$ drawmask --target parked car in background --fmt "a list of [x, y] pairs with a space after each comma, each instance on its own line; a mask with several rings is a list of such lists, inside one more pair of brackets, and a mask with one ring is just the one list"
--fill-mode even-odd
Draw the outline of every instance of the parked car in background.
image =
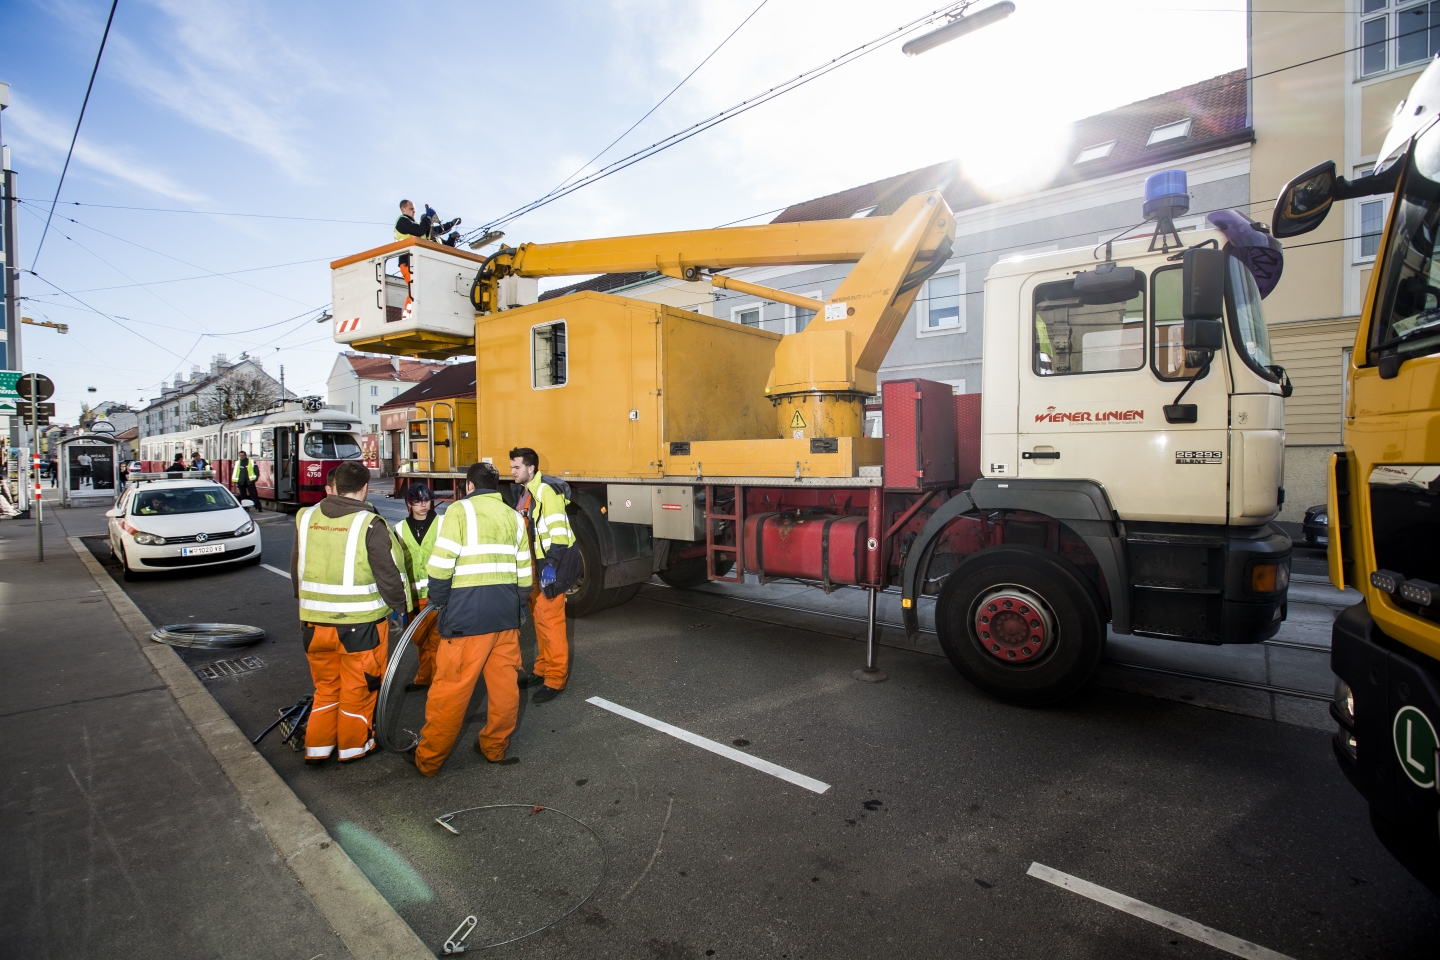
[[1321, 504], [1308, 508], [1305, 512], [1302, 528], [1304, 540], [1308, 545], [1328, 544], [1328, 525], [1327, 504]]

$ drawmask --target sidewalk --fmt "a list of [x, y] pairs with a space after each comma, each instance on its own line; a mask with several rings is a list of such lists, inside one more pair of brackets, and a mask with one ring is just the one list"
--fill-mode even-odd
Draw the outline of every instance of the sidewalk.
[[390, 909], [259, 756], [169, 648], [136, 642], [147, 628], [141, 615], [106, 577], [98, 583], [68, 537], [105, 532], [102, 510], [55, 510], [45, 504], [44, 564], [36, 562], [34, 521], [0, 520], [0, 823], [0, 844], [10, 865], [0, 876], [0, 954], [6, 957], [293, 958], [300, 960], [428, 955]]

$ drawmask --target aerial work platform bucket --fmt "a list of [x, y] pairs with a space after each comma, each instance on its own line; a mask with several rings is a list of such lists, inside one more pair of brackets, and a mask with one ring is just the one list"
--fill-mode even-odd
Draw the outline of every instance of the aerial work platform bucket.
[[[356, 350], [437, 359], [473, 353], [476, 313], [469, 299], [470, 286], [486, 257], [416, 238], [410, 238], [331, 262], [334, 339]], [[535, 302], [538, 296], [535, 280], [512, 283], [511, 298], [516, 306]]]

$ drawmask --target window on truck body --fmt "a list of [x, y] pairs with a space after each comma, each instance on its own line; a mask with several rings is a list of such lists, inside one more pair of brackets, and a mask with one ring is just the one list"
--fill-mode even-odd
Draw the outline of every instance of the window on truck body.
[[1191, 378], [1198, 372], [1199, 366], [1190, 364], [1183, 343], [1182, 295], [1183, 291], [1183, 266], [1178, 264], [1157, 269], [1151, 276], [1152, 304], [1151, 308], [1152, 350], [1151, 364], [1153, 372], [1161, 380], [1182, 380]]
[[532, 388], [538, 390], [565, 386], [568, 380], [568, 357], [566, 321], [561, 320], [538, 325], [532, 328], [531, 348], [532, 358]]
[[1145, 296], [1142, 292], [1126, 303], [1083, 305], [1073, 293], [1073, 280], [1066, 279], [1037, 285], [1034, 294], [1034, 318], [1032, 328], [1032, 370], [1040, 376], [1070, 375], [1135, 370], [1144, 366]]

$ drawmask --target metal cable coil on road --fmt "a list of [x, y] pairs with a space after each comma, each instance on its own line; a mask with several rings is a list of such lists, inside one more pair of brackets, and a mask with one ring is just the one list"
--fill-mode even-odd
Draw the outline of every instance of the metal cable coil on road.
[[163, 626], [150, 635], [153, 641], [181, 648], [224, 649], [245, 647], [263, 641], [267, 635], [263, 629], [247, 625], [223, 623], [180, 623]]

